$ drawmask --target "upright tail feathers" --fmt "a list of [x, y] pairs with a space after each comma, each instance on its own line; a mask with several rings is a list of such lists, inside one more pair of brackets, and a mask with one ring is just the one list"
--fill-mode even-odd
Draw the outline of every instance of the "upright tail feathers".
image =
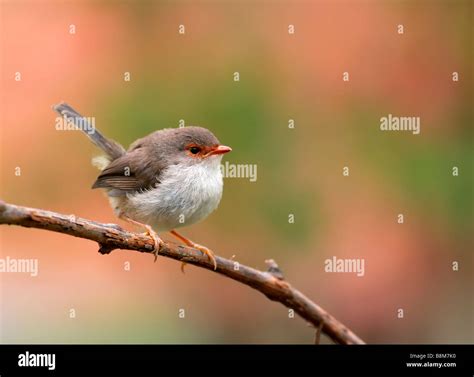
[[53, 105], [53, 110], [66, 119], [66, 120], [71, 121], [88, 136], [93, 143], [105, 152], [108, 158], [112, 161], [123, 155], [126, 151], [121, 145], [114, 141], [103, 136], [97, 129], [84, 126], [86, 125], [90, 126], [89, 121], [77, 112], [70, 106], [66, 103], [63, 102], [54, 106]]

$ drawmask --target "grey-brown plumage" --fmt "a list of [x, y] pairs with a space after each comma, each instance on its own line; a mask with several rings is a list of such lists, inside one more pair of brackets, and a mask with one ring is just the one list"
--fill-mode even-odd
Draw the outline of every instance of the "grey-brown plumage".
[[[101, 173], [91, 188], [101, 188], [108, 189], [109, 196], [120, 196], [155, 187], [163, 170], [170, 165], [177, 164], [181, 162], [177, 156], [177, 152], [184, 151], [186, 146], [192, 143], [211, 147], [220, 145], [218, 139], [207, 129], [200, 127], [188, 127], [184, 128], [168, 129], [156, 131], [134, 142], [127, 151], [119, 143], [105, 137], [96, 129], [89, 133], [85, 132], [88, 137], [103, 151], [110, 162]], [[83, 124], [88, 121], [65, 102], [53, 106], [54, 110], [64, 117], [80, 124]]]
[[184, 152], [186, 147], [191, 144], [202, 145], [211, 147], [220, 145], [218, 139], [207, 129], [199, 127], [188, 127], [184, 128], [168, 129], [156, 131], [134, 142], [126, 153], [113, 160], [101, 173], [92, 187], [110, 189], [109, 196], [120, 196], [129, 193], [149, 189], [155, 187], [159, 184], [161, 174], [165, 168], [181, 162], [183, 156], [178, 152]]
[[92, 130], [92, 132], [83, 132], [88, 136], [92, 142], [106, 153], [110, 160], [113, 160], [121, 156], [126, 153], [125, 149], [118, 143], [111, 139], [106, 138], [96, 129], [92, 129], [88, 123], [88, 120], [78, 113], [70, 106], [66, 103], [62, 102], [60, 104], [53, 106], [53, 110], [54, 110], [63, 117], [71, 121], [75, 124], [81, 125], [80, 129], [85, 130]]

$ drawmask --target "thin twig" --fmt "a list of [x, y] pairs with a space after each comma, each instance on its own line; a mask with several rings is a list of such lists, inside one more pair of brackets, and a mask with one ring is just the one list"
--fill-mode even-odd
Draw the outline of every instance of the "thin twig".
[[[129, 232], [114, 224], [104, 224], [76, 217], [43, 210], [14, 205], [0, 201], [0, 224], [5, 224], [36, 228], [62, 233], [94, 241], [100, 245], [99, 251], [105, 255], [116, 249], [124, 249], [147, 253], [151, 253], [153, 248], [153, 239], [145, 234], [138, 234]], [[279, 274], [275, 274], [276, 264], [270, 264], [272, 272], [265, 272], [240, 264], [236, 270], [234, 261], [216, 256], [217, 266], [216, 272], [253, 288], [259, 291], [271, 300], [279, 302], [291, 309], [324, 333], [336, 343], [343, 344], [365, 344], [362, 340], [350, 330], [327, 312], [289, 284]], [[214, 267], [211, 261], [197, 249], [167, 243], [160, 250], [160, 255], [213, 271]]]
[[320, 344], [320, 340], [322, 328], [323, 322], [319, 322], [321, 323], [317, 326], [315, 336], [315, 344], [318, 345]]

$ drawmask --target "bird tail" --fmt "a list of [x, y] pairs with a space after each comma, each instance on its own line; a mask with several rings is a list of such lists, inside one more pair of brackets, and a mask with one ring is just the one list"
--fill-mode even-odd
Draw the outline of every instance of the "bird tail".
[[110, 161], [114, 160], [126, 153], [125, 149], [118, 143], [103, 136], [95, 127], [91, 127], [90, 123], [87, 118], [84, 117], [78, 113], [70, 106], [66, 103], [63, 102], [53, 106], [53, 110], [63, 117], [67, 121], [71, 121], [74, 125], [85, 133], [93, 143], [106, 153], [105, 158]]

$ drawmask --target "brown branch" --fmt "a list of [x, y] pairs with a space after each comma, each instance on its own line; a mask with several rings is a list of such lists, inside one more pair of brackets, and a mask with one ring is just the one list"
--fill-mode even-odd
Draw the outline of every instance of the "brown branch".
[[320, 344], [320, 339], [322, 328], [323, 322], [320, 322], [320, 323], [316, 329], [315, 338], [315, 343], [316, 345]]
[[[294, 311], [337, 343], [342, 344], [365, 344], [362, 340], [350, 330], [318, 305], [313, 302], [283, 279], [283, 275], [274, 261], [268, 261], [270, 268], [266, 273], [241, 264], [237, 265], [235, 261], [216, 256], [217, 266], [216, 272], [249, 286], [261, 292], [271, 300], [279, 302]], [[107, 254], [116, 249], [133, 250], [146, 253], [150, 253], [153, 247], [153, 240], [148, 235], [131, 233], [113, 224], [103, 224], [84, 219], [43, 210], [24, 207], [5, 203], [0, 200], [0, 224], [5, 224], [36, 228], [63, 233], [97, 242], [100, 246], [99, 252]], [[213, 265], [206, 256], [196, 249], [172, 244], [165, 244], [160, 250], [160, 255], [203, 268], [214, 271]]]

